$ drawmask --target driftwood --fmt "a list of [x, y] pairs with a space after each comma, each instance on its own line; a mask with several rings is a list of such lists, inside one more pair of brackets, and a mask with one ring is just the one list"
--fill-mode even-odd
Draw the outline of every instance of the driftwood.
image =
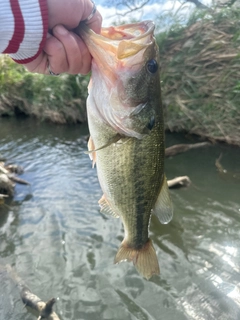
[[56, 301], [54, 298], [51, 299], [45, 303], [36, 295], [32, 293], [30, 289], [25, 285], [23, 281], [14, 271], [10, 265], [7, 265], [6, 268], [8, 273], [16, 284], [20, 292], [20, 294], [22, 301], [25, 306], [30, 308], [33, 311], [38, 313], [38, 320], [60, 320], [60, 319], [57, 314], [53, 311], [53, 306]]
[[173, 179], [167, 181], [168, 185], [169, 188], [173, 188], [186, 187], [190, 185], [191, 183], [191, 182], [188, 176], [179, 176], [181, 177], [177, 177]]
[[10, 196], [13, 196], [14, 192], [14, 188], [15, 186], [14, 182], [10, 179], [9, 179], [8, 175], [1, 173], [0, 174], [0, 192], [4, 194], [6, 194]]
[[180, 144], [174, 145], [165, 149], [165, 155], [166, 157], [173, 156], [177, 154], [185, 152], [191, 149], [192, 149], [209, 146], [213, 145], [209, 142], [200, 142], [202, 143], [188, 144]]
[[31, 184], [27, 181], [16, 176], [12, 174], [8, 174], [9, 179], [10, 179], [15, 182], [21, 184], [25, 185], [29, 185]]
[[23, 168], [19, 166], [15, 165], [5, 165], [5, 163], [4, 162], [0, 162], [0, 193], [10, 195], [8, 196], [13, 196], [14, 192], [15, 183], [23, 184], [26, 185], [30, 185], [27, 181], [22, 179], [15, 175], [23, 173]]

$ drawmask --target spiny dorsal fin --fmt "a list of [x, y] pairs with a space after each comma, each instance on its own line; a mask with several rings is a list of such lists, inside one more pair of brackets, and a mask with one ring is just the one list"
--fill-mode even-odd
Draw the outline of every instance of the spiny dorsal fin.
[[101, 199], [98, 201], [100, 208], [100, 212], [105, 214], [110, 215], [116, 218], [119, 218], [119, 216], [111, 207], [109, 203], [106, 199], [104, 195], [103, 195]]
[[[92, 161], [92, 168], [94, 168], [96, 161], [96, 153], [97, 152], [93, 151], [89, 153], [89, 156]], [[94, 150], [95, 148], [93, 140], [91, 136], [90, 135], [88, 142], [88, 148], [89, 152], [90, 150]]]
[[165, 176], [164, 174], [164, 176], [163, 183], [158, 197], [154, 207], [153, 209], [153, 213], [157, 216], [159, 220], [162, 224], [166, 224], [170, 222], [173, 216], [173, 207], [169, 192], [169, 189], [167, 184], [167, 180]]
[[159, 275], [160, 271], [157, 257], [156, 252], [152, 244], [152, 241], [149, 239], [145, 245], [142, 248], [138, 249], [130, 248], [124, 240], [118, 251], [115, 258], [114, 263], [118, 263], [122, 261], [132, 261], [138, 272], [144, 277], [148, 280], [154, 275]]

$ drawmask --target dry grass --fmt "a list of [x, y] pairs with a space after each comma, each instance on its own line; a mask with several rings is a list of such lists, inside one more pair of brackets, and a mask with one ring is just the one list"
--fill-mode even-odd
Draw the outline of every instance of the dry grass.
[[194, 17], [193, 21], [185, 28], [176, 30], [172, 29], [165, 38], [159, 39], [161, 56], [162, 84], [163, 97], [164, 105], [167, 106], [166, 119], [166, 125], [169, 130], [174, 131], [179, 131], [183, 130], [215, 140], [225, 141], [232, 144], [240, 145], [240, 30], [240, 14], [237, 10], [230, 9], [216, 13], [211, 16], [207, 15], [200, 17]]

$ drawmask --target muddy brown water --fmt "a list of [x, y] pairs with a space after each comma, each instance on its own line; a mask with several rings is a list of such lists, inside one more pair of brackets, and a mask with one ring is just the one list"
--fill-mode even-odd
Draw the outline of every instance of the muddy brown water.
[[[99, 320], [115, 320], [240, 320], [240, 180], [231, 178], [231, 172], [240, 172], [240, 149], [217, 145], [209, 148], [193, 150], [166, 160], [166, 171], [168, 178], [187, 174], [193, 182], [189, 188], [170, 190], [174, 206], [174, 219], [167, 225], [161, 225], [154, 216], [151, 221], [150, 234], [157, 252], [161, 270], [161, 277], [154, 277], [149, 281], [142, 279], [131, 264], [125, 263], [114, 265], [113, 260], [123, 236], [123, 229], [120, 220], [100, 215], [97, 201], [102, 196], [95, 170], [91, 168], [90, 160], [84, 152], [87, 148], [84, 136], [88, 133], [86, 125], [57, 126], [25, 119], [13, 119], [1, 118], [0, 123], [0, 153], [11, 162], [21, 165], [25, 168], [25, 172], [21, 177], [31, 182], [31, 187], [17, 185], [15, 197], [0, 208], [0, 320], [28, 320], [37, 318], [23, 307], [18, 290], [4, 269], [5, 265], [10, 264], [33, 292], [45, 300], [55, 296], [57, 300], [55, 310], [61, 319]], [[172, 145], [176, 143], [191, 143], [195, 141], [180, 135], [167, 134], [167, 144]], [[214, 162], [222, 152], [221, 162], [230, 174], [226, 175], [217, 172]]]

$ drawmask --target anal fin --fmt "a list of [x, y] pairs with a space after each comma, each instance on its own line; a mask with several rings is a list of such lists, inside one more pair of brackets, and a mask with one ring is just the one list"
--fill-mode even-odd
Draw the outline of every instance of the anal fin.
[[115, 258], [114, 263], [118, 263], [122, 261], [127, 261], [131, 262], [132, 261], [137, 270], [142, 276], [148, 280], [154, 275], [158, 275], [160, 274], [160, 270], [156, 253], [151, 240], [149, 239], [145, 245], [142, 248], [138, 249], [130, 248], [124, 240], [118, 251]]
[[159, 220], [162, 224], [166, 224], [170, 222], [172, 220], [173, 214], [173, 207], [169, 192], [166, 176], [164, 175], [163, 183], [158, 197], [156, 201], [155, 205], [153, 209], [153, 213], [157, 216]]
[[116, 218], [119, 218], [119, 216], [111, 207], [108, 201], [106, 199], [104, 194], [98, 202], [100, 207], [100, 212], [105, 214], [110, 215]]

